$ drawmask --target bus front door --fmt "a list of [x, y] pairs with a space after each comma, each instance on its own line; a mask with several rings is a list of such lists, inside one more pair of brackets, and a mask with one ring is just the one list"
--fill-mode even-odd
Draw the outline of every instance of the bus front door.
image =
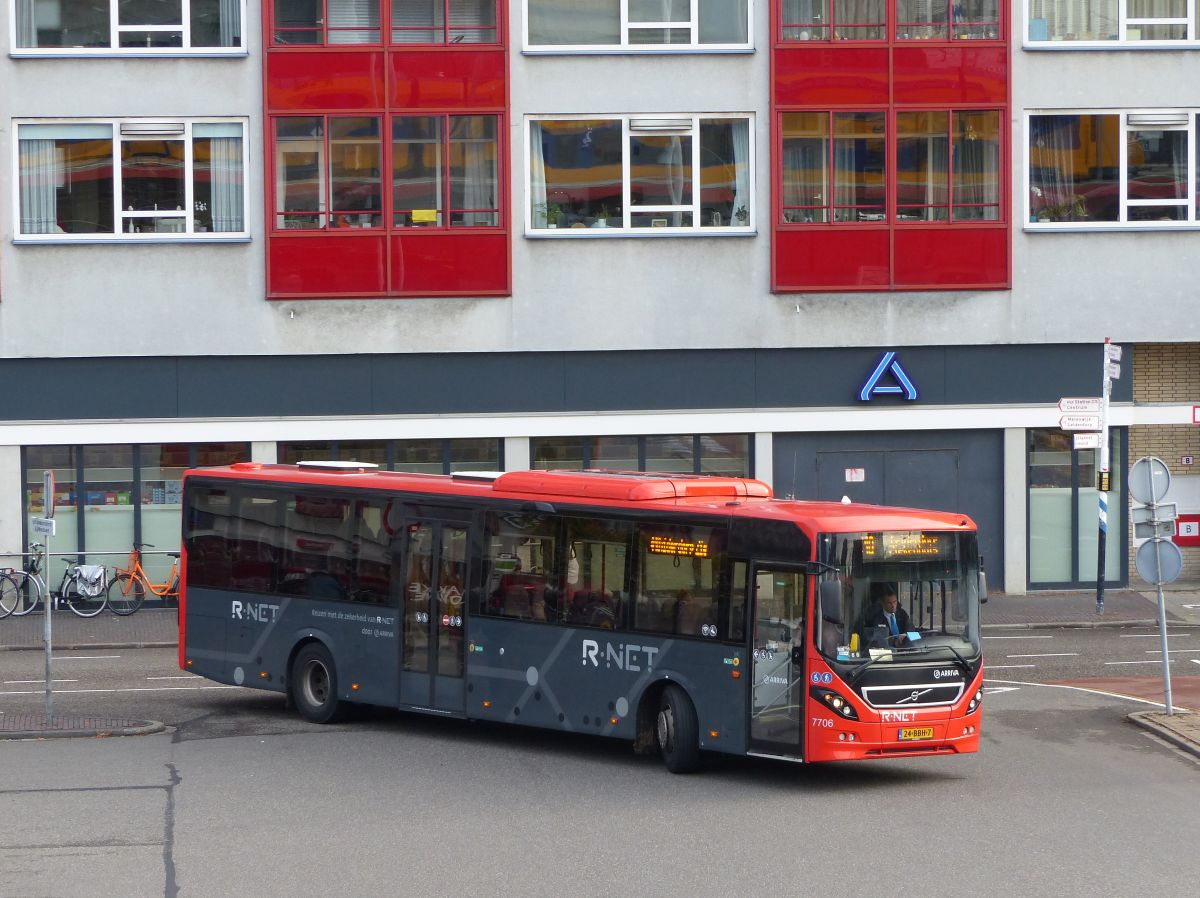
[[402, 642], [401, 647], [400, 704], [431, 710], [460, 712], [465, 708], [464, 671], [465, 596], [467, 592], [469, 524], [461, 522], [409, 518], [406, 524], [406, 538], [403, 553]]
[[754, 597], [752, 652], [752, 672], [749, 737], [752, 753], [794, 758], [802, 758], [802, 744], [805, 677], [803, 660], [804, 618], [807, 579], [804, 569], [775, 565], [756, 565], [753, 571]]

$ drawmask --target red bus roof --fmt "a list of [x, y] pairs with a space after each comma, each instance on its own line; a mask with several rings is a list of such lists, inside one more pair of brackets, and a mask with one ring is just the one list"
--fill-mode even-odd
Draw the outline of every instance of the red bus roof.
[[964, 514], [863, 504], [775, 499], [768, 484], [752, 479], [719, 476], [596, 470], [541, 470], [502, 472], [462, 472], [450, 475], [381, 471], [371, 466], [348, 462], [312, 462], [293, 465], [241, 462], [229, 466], [187, 470], [184, 478], [201, 476], [293, 485], [310, 485], [475, 498], [563, 501], [607, 507], [659, 508], [673, 511], [692, 510], [701, 512], [792, 521], [813, 532], [975, 529], [975, 523]]

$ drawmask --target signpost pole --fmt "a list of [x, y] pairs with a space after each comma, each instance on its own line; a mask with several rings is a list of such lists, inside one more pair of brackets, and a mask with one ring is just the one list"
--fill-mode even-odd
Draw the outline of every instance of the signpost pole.
[[[1154, 538], [1156, 567], [1159, 572], [1156, 579], [1161, 649], [1163, 662], [1164, 692], [1166, 712], [1169, 716], [1173, 714], [1172, 700], [1172, 690], [1169, 663], [1167, 628], [1163, 586], [1160, 540], [1157, 536]], [[1152, 502], [1150, 508], [1155, 509], [1157, 502]], [[1157, 510], [1153, 514], [1153, 519], [1157, 521]]]
[[1103, 614], [1106, 571], [1106, 559], [1108, 516], [1108, 492], [1110, 485], [1110, 453], [1108, 423], [1108, 414], [1112, 379], [1120, 374], [1119, 364], [1122, 354], [1122, 348], [1112, 344], [1111, 338], [1105, 338], [1102, 357], [1102, 390], [1100, 408], [1100, 434], [1097, 454], [1098, 526], [1096, 596], [1096, 614]]
[[55, 508], [55, 483], [53, 471], [45, 470], [43, 480], [43, 518], [51, 523], [48, 531], [43, 537], [43, 559], [41, 569], [47, 585], [47, 591], [43, 598], [43, 614], [44, 624], [43, 631], [45, 651], [45, 689], [47, 724], [53, 726], [52, 659], [52, 624], [51, 601], [48, 585], [50, 581], [49, 567], [51, 536], [53, 532], [53, 516]]

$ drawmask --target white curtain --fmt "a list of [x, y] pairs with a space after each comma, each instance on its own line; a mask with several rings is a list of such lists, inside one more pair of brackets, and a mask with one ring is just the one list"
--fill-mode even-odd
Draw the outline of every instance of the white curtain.
[[1000, 150], [998, 141], [993, 138], [994, 129], [989, 128], [986, 134], [974, 134], [969, 125], [967, 132], [956, 137], [954, 204], [973, 204], [955, 210], [954, 220], [995, 220], [998, 216], [999, 188], [999, 164]]
[[218, 232], [240, 232], [245, 230], [243, 204], [242, 150], [242, 138], [218, 137], [211, 139], [211, 191], [213, 231]]
[[241, 33], [240, 24], [240, 0], [219, 0], [219, 29], [220, 47], [233, 47], [239, 45]]
[[460, 127], [465, 125], [462, 143], [463, 153], [463, 188], [462, 209], [474, 210], [463, 215], [463, 226], [488, 226], [495, 223], [495, 214], [491, 211], [496, 205], [494, 190], [496, 178], [494, 149], [496, 145], [486, 124], [487, 120], [480, 121], [471, 116], [460, 121]]
[[[751, 168], [749, 126], [748, 121], [738, 121], [733, 123], [731, 130], [736, 175], [733, 206], [731, 212], [732, 218], [728, 225], [749, 227], [751, 220], [749, 214], [751, 205], [750, 196], [749, 176]], [[744, 221], [739, 219], [737, 213], [744, 206], [748, 214]]]
[[1053, 220], [1066, 220], [1063, 214], [1075, 193], [1073, 150], [1079, 139], [1079, 116], [1034, 116], [1030, 118], [1029, 154], [1030, 172], [1030, 211], [1033, 218]]
[[327, 44], [357, 44], [378, 42], [380, 38], [379, 29], [379, 0], [327, 0]]
[[449, 43], [490, 43], [497, 40], [495, 13], [495, 4], [498, 0], [450, 0], [449, 13]]
[[56, 163], [57, 156], [55, 140], [51, 139], [19, 140], [20, 167], [20, 234], [37, 234], [52, 233], [58, 230], [56, 216], [57, 207], [56, 196], [57, 183], [64, 174]]
[[537, 229], [548, 227], [547, 191], [541, 125], [537, 122], [530, 122], [530, 193], [529, 200], [532, 213], [532, 228]]
[[[677, 206], [683, 204], [683, 189], [686, 172], [684, 165], [691, 165], [690, 156], [685, 164], [683, 156], [681, 137], [672, 136], [665, 154], [665, 161], [668, 169], [667, 174], [668, 188], [671, 199], [671, 204]], [[682, 226], [683, 212], [674, 212], [671, 216], [673, 226], [677, 227]]]
[[33, 48], [38, 46], [37, 39], [37, 31], [35, 11], [35, 0], [16, 0], [16, 36], [17, 46], [21, 48]]
[[443, 39], [443, 0], [392, 0], [391, 6], [392, 36], [392, 43], [440, 43]]

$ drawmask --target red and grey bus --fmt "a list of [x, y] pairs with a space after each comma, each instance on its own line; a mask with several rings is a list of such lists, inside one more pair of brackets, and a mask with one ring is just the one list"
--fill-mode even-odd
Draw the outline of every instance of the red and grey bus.
[[960, 514], [861, 505], [774, 499], [766, 483], [740, 478], [605, 471], [526, 471], [432, 475], [379, 471], [353, 461], [291, 465], [240, 463], [185, 474], [179, 662], [183, 669], [216, 681], [283, 693], [311, 722], [333, 722], [354, 702], [467, 719], [487, 720], [630, 740], [638, 752], [659, 752], [672, 772], [694, 769], [702, 752], [746, 754], [805, 762], [977, 752], [983, 690], [979, 608], [986, 595], [973, 521]]

